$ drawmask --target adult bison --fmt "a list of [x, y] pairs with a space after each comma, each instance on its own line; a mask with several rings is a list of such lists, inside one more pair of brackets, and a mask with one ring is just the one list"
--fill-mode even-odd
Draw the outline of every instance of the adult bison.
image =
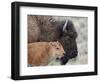
[[66, 53], [60, 60], [62, 65], [66, 64], [67, 63], [69, 59], [74, 58], [76, 57], [78, 53], [77, 48], [76, 40], [77, 36], [77, 33], [72, 22], [73, 21], [67, 20], [66, 21], [66, 17], [62, 17], [50, 16], [41, 16], [37, 15], [39, 16], [28, 15], [28, 43], [34, 42], [45, 41], [57, 41], [57, 40], [63, 45], [64, 49], [66, 52]]

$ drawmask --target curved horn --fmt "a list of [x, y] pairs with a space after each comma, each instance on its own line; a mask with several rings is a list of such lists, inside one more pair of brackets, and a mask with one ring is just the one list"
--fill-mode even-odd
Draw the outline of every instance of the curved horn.
[[64, 26], [63, 27], [63, 31], [65, 31], [66, 30], [67, 32], [66, 28], [68, 21], [69, 20], [66, 20]]

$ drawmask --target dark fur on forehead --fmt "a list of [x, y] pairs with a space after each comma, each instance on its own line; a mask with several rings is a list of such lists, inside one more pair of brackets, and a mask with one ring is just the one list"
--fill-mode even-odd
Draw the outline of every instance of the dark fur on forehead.
[[72, 38], [76, 39], [77, 35], [77, 33], [74, 27], [74, 25], [71, 20], [68, 20], [67, 24], [64, 30], [62, 31], [63, 35], [63, 36], [67, 36], [66, 35], [71, 37]]

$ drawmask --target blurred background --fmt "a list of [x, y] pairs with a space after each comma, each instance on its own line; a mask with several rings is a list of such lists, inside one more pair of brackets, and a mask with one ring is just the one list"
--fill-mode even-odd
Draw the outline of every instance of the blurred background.
[[88, 41], [88, 18], [86, 17], [66, 17], [73, 22], [75, 26], [76, 32], [77, 30], [78, 35], [77, 40], [76, 38], [78, 49], [78, 57], [76, 58], [70, 59], [68, 63], [66, 64], [87, 64], [88, 62], [88, 43], [87, 45]]

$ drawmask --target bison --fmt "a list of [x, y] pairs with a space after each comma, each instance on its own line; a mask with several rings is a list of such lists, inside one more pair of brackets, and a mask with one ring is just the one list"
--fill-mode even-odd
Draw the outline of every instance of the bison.
[[77, 36], [77, 33], [74, 26], [73, 22], [71, 20], [67, 20], [66, 17], [58, 16], [50, 16], [34, 15], [29, 15], [27, 16], [28, 18], [28, 43], [39, 42], [44, 42], [44, 41], [48, 42], [52, 41], [56, 41], [58, 40], [62, 45], [66, 53], [65, 52], [64, 56], [60, 59], [61, 65], [65, 65], [68, 61], [69, 59], [74, 58], [76, 57], [78, 53], [76, 40]]

